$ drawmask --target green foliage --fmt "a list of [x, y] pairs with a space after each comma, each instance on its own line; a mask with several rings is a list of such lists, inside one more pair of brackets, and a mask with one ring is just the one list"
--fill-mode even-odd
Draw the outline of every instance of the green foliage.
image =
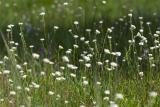
[[1, 0], [0, 3], [0, 34], [2, 38], [0, 42], [2, 52], [0, 52], [0, 106], [3, 107], [85, 107], [109, 107], [159, 107], [160, 103], [159, 92], [160, 94], [160, 55], [160, 32], [158, 28], [159, 19], [158, 21], [159, 12], [158, 6], [159, 0], [154, 0], [150, 1], [144, 0], [117, 0], [110, 0], [106, 1], [96, 0], [13, 0]]

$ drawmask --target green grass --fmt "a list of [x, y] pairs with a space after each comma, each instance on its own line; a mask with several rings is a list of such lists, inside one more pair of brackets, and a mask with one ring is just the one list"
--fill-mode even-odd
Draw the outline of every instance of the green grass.
[[[146, 6], [142, 7], [146, 10], [156, 6], [156, 1], [149, 4], [144, 0], [140, 0], [141, 3], [137, 4], [133, 1], [121, 1], [120, 4], [113, 4], [117, 0], [109, 1], [105, 5], [98, 1], [88, 0], [87, 3], [84, 1], [69, 1], [69, 7], [61, 7], [57, 8], [58, 4], [63, 3], [63, 0], [58, 2], [54, 1], [53, 2], [55, 6], [53, 9], [57, 12], [53, 12], [51, 9], [52, 1], [35, 1], [33, 2], [16, 0], [17, 6], [16, 8], [10, 7], [7, 9], [3, 3], [13, 4], [12, 1], [1, 1], [0, 11], [4, 13], [1, 20], [5, 20], [0, 24], [3, 26], [0, 30], [0, 34], [2, 38], [1, 44], [3, 52], [0, 55], [0, 106], [3, 107], [159, 107], [160, 103], [159, 92], [160, 94], [160, 55], [160, 36], [160, 31], [158, 31], [158, 16], [154, 15], [147, 17], [147, 14], [155, 9], [156, 7], [146, 12], [141, 9], [140, 14], [137, 8], [146, 2]], [[117, 9], [122, 8], [117, 5], [127, 4], [130, 8], [134, 7], [136, 10], [132, 14], [126, 10], [118, 12]], [[19, 16], [23, 16], [24, 13], [26, 18], [20, 17], [16, 18], [12, 13], [17, 12]], [[44, 5], [46, 9], [46, 15], [39, 15], [43, 11], [42, 6]], [[144, 19], [137, 19], [142, 15], [141, 11], [143, 11]], [[75, 10], [79, 5], [82, 6], [82, 10]], [[9, 25], [6, 29], [6, 24], [9, 24], [14, 22], [15, 26]], [[97, 8], [94, 12], [92, 7], [97, 4]], [[145, 24], [150, 20], [151, 24]], [[35, 9], [35, 13], [30, 11]], [[108, 10], [109, 14], [105, 15]], [[75, 16], [79, 14], [81, 16]], [[18, 22], [24, 22], [22, 24]]]
[[[72, 21], [77, 20], [82, 21], [83, 23], [84, 19], [87, 23], [93, 20], [103, 18], [107, 19], [109, 21], [114, 21], [115, 19], [124, 15], [131, 9], [133, 9], [136, 15], [147, 15], [149, 18], [154, 12], [159, 15], [158, 10], [159, 12], [159, 1], [155, 0], [151, 1], [141, 0], [137, 1], [133, 0], [120, 0], [117, 4], [117, 0], [111, 0], [113, 1], [106, 0], [106, 4], [102, 4], [102, 0], [96, 1], [98, 0], [86, 0], [88, 1], [82, 0], [66, 0], [68, 1], [62, 0], [51, 0], [53, 1], [47, 0], [39, 0], [29, 1], [23, 0], [25, 1], [19, 0], [12, 1], [8, 0], [1, 0], [0, 3], [0, 13], [3, 13], [0, 18], [0, 20], [3, 20], [0, 25], [4, 27], [8, 24], [12, 23], [16, 24], [20, 21], [22, 21], [26, 23], [30, 23], [35, 25], [39, 24], [39, 20], [37, 20], [39, 17], [39, 13], [43, 11], [46, 11], [47, 15], [46, 16], [47, 20], [46, 23], [49, 24], [53, 25], [58, 24], [65, 26], [70, 26]], [[68, 6], [64, 6], [64, 2], [68, 2]]]

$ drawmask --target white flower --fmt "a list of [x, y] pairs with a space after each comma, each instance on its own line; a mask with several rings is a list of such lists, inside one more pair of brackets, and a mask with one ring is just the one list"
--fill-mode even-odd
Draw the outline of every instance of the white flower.
[[0, 64], [3, 64], [5, 62], [1, 61], [0, 60]]
[[33, 53], [32, 56], [34, 59], [39, 59], [40, 55], [36, 53]]
[[89, 62], [91, 60], [90, 57], [87, 56], [83, 56], [83, 59], [87, 62]]
[[63, 102], [66, 104], [70, 103], [66, 100]]
[[142, 20], [143, 18], [144, 17], [139, 17], [139, 20]]
[[12, 83], [13, 83], [13, 80], [9, 78], [9, 82]]
[[103, 20], [100, 20], [99, 23], [102, 24], [103, 24]]
[[102, 4], [106, 4], [106, 1], [104, 0], [102, 2]]
[[25, 91], [29, 92], [30, 90], [31, 89], [27, 87], [23, 88], [25, 89]]
[[11, 72], [8, 70], [3, 70], [3, 74], [9, 74]]
[[144, 73], [143, 72], [139, 72], [140, 77], [143, 77]]
[[63, 46], [59, 45], [59, 49], [64, 49]]
[[159, 35], [157, 34], [152, 35], [155, 37], [159, 37]]
[[84, 62], [84, 60], [83, 59], [79, 59], [79, 62]]
[[58, 81], [62, 81], [67, 79], [63, 77], [62, 77], [57, 77], [56, 80]]
[[123, 95], [121, 93], [117, 93], [116, 96], [117, 99], [123, 99]]
[[90, 69], [91, 65], [90, 63], [86, 63], [85, 65], [88, 69], [89, 67]]
[[28, 75], [23, 75], [22, 77], [24, 80], [27, 76]]
[[101, 85], [101, 82], [97, 81], [96, 83], [97, 85]]
[[67, 30], [70, 32], [72, 32], [72, 29]]
[[131, 44], [135, 43], [135, 42], [134, 38], [133, 40], [129, 40], [127, 41]]
[[121, 56], [121, 52], [116, 52], [116, 56]]
[[108, 65], [109, 61], [110, 60], [105, 60], [105, 64], [106, 62]]
[[86, 29], [86, 32], [91, 32], [91, 29]]
[[80, 23], [78, 21], [74, 21], [74, 24], [77, 25]]
[[109, 101], [109, 97], [104, 97], [103, 100], [105, 100]]
[[3, 102], [5, 100], [2, 98], [1, 97], [0, 102]]
[[158, 92], [152, 91], [150, 93], [149, 91], [149, 96], [152, 97], [157, 97], [158, 94], [156, 93]]
[[150, 22], [146, 22], [147, 25], [150, 25], [152, 23]]
[[54, 26], [55, 31], [56, 30], [60, 28], [58, 26]]
[[42, 38], [41, 37], [40, 41], [44, 41], [46, 39]]
[[143, 36], [138, 32], [136, 36], [139, 37]]
[[115, 56], [117, 54], [115, 52], [111, 52], [111, 54]]
[[12, 29], [11, 28], [15, 26], [13, 24], [9, 24], [8, 27], [8, 28]]
[[20, 105], [20, 107], [25, 107], [25, 105]]
[[18, 44], [20, 43], [15, 43], [16, 46], [20, 45]]
[[130, 17], [132, 17], [132, 13], [131, 13], [127, 15]]
[[96, 63], [99, 65], [103, 65], [103, 63], [99, 61], [99, 62]]
[[32, 48], [35, 46], [31, 45], [28, 47]]
[[29, 63], [26, 62], [24, 62], [23, 65], [25, 66]]
[[49, 91], [48, 94], [50, 95], [54, 95], [54, 92], [53, 91]]
[[108, 39], [112, 39], [112, 37], [110, 36], [108, 36]]
[[77, 35], [72, 36], [76, 39], [80, 36]]
[[138, 30], [142, 33], [145, 31], [142, 29]]
[[87, 78], [85, 76], [81, 78], [85, 80]]
[[49, 64], [50, 62], [51, 61], [47, 58], [44, 58], [43, 61], [44, 63]]
[[87, 107], [84, 105], [80, 105], [80, 107]]
[[88, 45], [89, 43], [88, 39], [86, 42], [85, 40], [85, 44]]
[[93, 101], [94, 106], [96, 103], [96, 101]]
[[111, 68], [107, 68], [108, 71], [111, 71], [113, 69]]
[[111, 94], [110, 93], [110, 90], [106, 90], [103, 92], [107, 95]]
[[72, 73], [69, 75], [72, 77], [76, 77], [76, 74]]
[[160, 31], [156, 31], [156, 34], [160, 34]]
[[10, 93], [8, 94], [12, 95], [16, 95], [16, 92], [14, 91], [10, 91]]
[[107, 32], [111, 33], [113, 31], [111, 30], [113, 29], [109, 28], [108, 27]]
[[141, 61], [143, 59], [140, 57], [138, 57], [138, 60]]
[[38, 88], [41, 86], [37, 84], [33, 86], [35, 87], [34, 88], [38, 89]]
[[18, 89], [16, 90], [21, 90], [23, 88], [20, 86], [15, 87]]
[[57, 71], [56, 70], [55, 75], [60, 76], [63, 74], [59, 71]]
[[88, 85], [88, 81], [84, 80], [83, 83], [83, 85]]
[[22, 70], [18, 71], [21, 73], [24, 73], [24, 71]]
[[43, 71], [41, 71], [40, 75], [44, 76], [45, 74], [45, 72]]
[[45, 14], [45, 12], [41, 12], [40, 15], [40, 16], [44, 16]]
[[96, 34], [100, 34], [101, 32], [100, 31], [96, 29]]
[[135, 25], [131, 25], [130, 29], [131, 27], [131, 30], [135, 30], [136, 28], [136, 26]]
[[78, 68], [78, 67], [74, 65], [70, 64], [67, 64], [67, 67], [73, 70], [79, 69]]
[[110, 53], [109, 49], [104, 49], [104, 51], [106, 54], [110, 54], [111, 52]]
[[68, 2], [64, 2], [63, 5], [66, 6], [68, 5]]
[[17, 64], [16, 67], [19, 71], [20, 70], [23, 68], [21, 66]]
[[55, 63], [51, 61], [50, 60], [49, 64], [52, 65]]
[[40, 85], [34, 82], [32, 82], [32, 86], [37, 89], [41, 86]]
[[110, 107], [118, 107], [118, 105], [114, 103], [110, 104]]
[[7, 32], [11, 32], [11, 29], [6, 29]]
[[153, 67], [157, 66], [155, 64], [151, 64], [152, 68]]
[[94, 56], [91, 54], [86, 55], [91, 58], [92, 57]]
[[60, 69], [63, 70], [66, 68], [64, 66], [60, 66]]
[[17, 47], [13, 47], [15, 46], [11, 47], [11, 50], [13, 50], [13, 52], [17, 50]]
[[4, 56], [4, 60], [8, 60], [9, 58], [6, 56]]
[[98, 41], [95, 39], [94, 38], [92, 42], [96, 43]]
[[70, 49], [69, 48], [66, 52], [66, 54], [71, 54], [72, 50]]
[[154, 43], [158, 44], [160, 42], [158, 40], [154, 40]]
[[72, 46], [77, 49], [79, 46], [75, 44]]
[[69, 58], [67, 56], [63, 56], [62, 59], [64, 62], [69, 62]]
[[80, 40], [83, 41], [85, 40], [85, 37], [81, 37]]
[[20, 25], [23, 25], [23, 23], [21, 22], [17, 23]]
[[142, 42], [138, 43], [140, 46], [143, 46], [144, 44], [145, 43]]
[[123, 22], [125, 20], [123, 18], [119, 18], [119, 21]]
[[119, 65], [117, 64], [118, 63], [112, 62], [109, 64], [113, 67], [117, 67]]

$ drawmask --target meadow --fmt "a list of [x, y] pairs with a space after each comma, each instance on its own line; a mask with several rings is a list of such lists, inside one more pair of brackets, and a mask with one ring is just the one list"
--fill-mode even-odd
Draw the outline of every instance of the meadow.
[[111, 1], [107, 0], [55, 0], [51, 1], [35, 0], [32, 1], [18, 0], [13, 1], [9, 0], [0, 0], [0, 83], [0, 107], [159, 107], [160, 105], [160, 34], [158, 6], [159, 1], [154, 1], [141, 0], [137, 1], [131, 0], [119, 0], [119, 4], [116, 0]]

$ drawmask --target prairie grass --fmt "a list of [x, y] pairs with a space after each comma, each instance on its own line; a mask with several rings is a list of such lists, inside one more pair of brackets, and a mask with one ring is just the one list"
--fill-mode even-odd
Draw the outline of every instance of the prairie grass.
[[[119, 18], [115, 18], [115, 21], [110, 26], [106, 26], [106, 18], [102, 17], [88, 22], [89, 18], [86, 19], [90, 11], [86, 14], [84, 9], [91, 9], [92, 6], [84, 5], [86, 1], [75, 1], [71, 0], [68, 2], [54, 1], [55, 6], [59, 6], [56, 3], [63, 3], [63, 6], [72, 6], [60, 8], [65, 10], [61, 11], [72, 11], [78, 5], [83, 5], [77, 13], [80, 14], [80, 18], [63, 17], [62, 12], [54, 14], [55, 21], [61, 20], [65, 24], [59, 25], [62, 24], [58, 22], [51, 27], [49, 22], [51, 19], [49, 17], [51, 11], [49, 6], [51, 2], [44, 2], [49, 11], [45, 11], [45, 9], [38, 11], [38, 15], [32, 14], [33, 19], [26, 23], [24, 20], [18, 19], [16, 23], [15, 19], [12, 24], [8, 24], [5, 30], [0, 29], [0, 33], [2, 40], [3, 51], [0, 58], [0, 106], [3, 107], [160, 107], [160, 100], [159, 96], [160, 90], [160, 32], [157, 25], [153, 25], [154, 21], [156, 22], [156, 16], [153, 22], [145, 21], [145, 17], [140, 16], [136, 16], [132, 10]], [[29, 5], [23, 8], [27, 10], [26, 11], [30, 9], [30, 2], [25, 2]], [[39, 6], [41, 2], [36, 2], [34, 8]], [[17, 7], [22, 6], [18, 3], [23, 3], [17, 0]], [[71, 13], [65, 13], [64, 17], [72, 13]], [[105, 1], [99, 2], [95, 3], [100, 3], [105, 4]], [[105, 8], [100, 6], [99, 8], [106, 10]], [[0, 1], [1, 4], [8, 2]], [[94, 13], [98, 14], [101, 10]], [[21, 12], [21, 10], [17, 10], [17, 12]], [[69, 25], [62, 26], [67, 23]], [[31, 14], [26, 12], [26, 14], [31, 15]], [[88, 25], [89, 22], [92, 25]], [[62, 15], [60, 18], [59, 14]]]

